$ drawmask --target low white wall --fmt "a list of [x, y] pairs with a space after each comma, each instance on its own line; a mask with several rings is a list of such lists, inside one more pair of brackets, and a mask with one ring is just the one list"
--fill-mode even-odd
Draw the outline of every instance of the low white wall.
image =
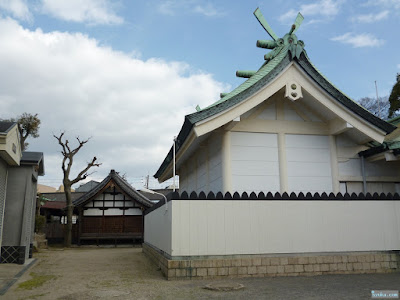
[[400, 250], [400, 201], [280, 201], [210, 200], [174, 200], [168, 203], [169, 209], [167, 216], [163, 207], [156, 210], [145, 217], [145, 241], [173, 256], [224, 255], [251, 254], [359, 251]]
[[171, 253], [171, 230], [172, 226], [171, 219], [171, 202], [168, 202], [168, 210], [166, 210], [164, 205], [144, 216], [144, 242], [145, 242], [169, 254]]

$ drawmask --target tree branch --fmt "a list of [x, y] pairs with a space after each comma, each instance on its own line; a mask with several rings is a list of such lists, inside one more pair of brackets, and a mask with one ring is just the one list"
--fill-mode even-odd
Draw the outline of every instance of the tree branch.
[[[78, 136], [76, 138], [79, 144], [76, 148], [71, 150], [68, 139], [63, 142], [64, 133], [66, 132], [62, 132], [59, 136], [53, 135], [58, 141], [62, 148], [61, 154], [63, 155], [62, 168], [64, 175], [64, 182], [67, 182], [72, 185], [82, 180], [83, 180], [89, 176], [88, 171], [91, 167], [97, 167], [101, 165], [101, 163], [96, 163], [97, 159], [95, 156], [87, 165], [77, 176], [74, 180], [69, 180], [69, 176], [73, 163], [73, 156], [91, 139], [81, 140]], [[67, 162], [67, 167], [66, 165]]]
[[82, 180], [86, 179], [89, 174], [87, 174], [87, 172], [90, 168], [95, 166], [98, 167], [102, 164], [100, 163], [96, 163], [97, 158], [95, 157], [94, 157], [91, 162], [88, 163], [85, 169], [84, 169], [78, 174], [76, 178], [71, 181], [72, 184], [74, 184]]
[[[62, 132], [59, 137], [54, 134], [53, 133], [53, 137], [57, 139], [59, 144], [61, 145], [62, 149], [61, 154], [63, 155], [62, 168], [64, 175], [65, 178], [66, 169], [65, 168], [65, 163], [68, 157], [67, 158], [67, 153], [66, 148], [63, 142], [62, 141], [63, 135], [64, 137], [65, 132]], [[67, 176], [69, 175], [68, 173]]]

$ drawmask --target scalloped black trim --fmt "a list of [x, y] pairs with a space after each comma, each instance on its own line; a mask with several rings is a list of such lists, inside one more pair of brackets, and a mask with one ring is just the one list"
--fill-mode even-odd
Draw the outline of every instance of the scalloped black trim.
[[[354, 193], [350, 194], [346, 192], [343, 196], [341, 193], [334, 194], [332, 192], [328, 194], [324, 192], [320, 195], [318, 192], [313, 194], [309, 192], [305, 195], [301, 192], [297, 195], [293, 192], [289, 194], [285, 192], [281, 195], [278, 191], [274, 195], [270, 192], [267, 193], [261, 192], [257, 194], [253, 192], [249, 195], [245, 192], [242, 193], [234, 192], [233, 195], [229, 192], [224, 195], [219, 191], [216, 195], [212, 192], [210, 192], [206, 195], [203, 191], [199, 193], [191, 192], [189, 197], [188, 192], [183, 192], [180, 194], [177, 192], [169, 193], [167, 196], [168, 202], [172, 200], [192, 200], [196, 201], [207, 200], [231, 200], [238, 201], [236, 200], [257, 201], [274, 201], [278, 200], [285, 201], [297, 201], [301, 200], [306, 201], [378, 201], [391, 200], [400, 201], [400, 195], [397, 193], [393, 194], [389, 193], [388, 194], [380, 193], [382, 194], [374, 193], [372, 196], [370, 192], [366, 194], [360, 193], [358, 194]], [[165, 204], [166, 203], [162, 200], [152, 207], [144, 211], [144, 215], [145, 215]]]

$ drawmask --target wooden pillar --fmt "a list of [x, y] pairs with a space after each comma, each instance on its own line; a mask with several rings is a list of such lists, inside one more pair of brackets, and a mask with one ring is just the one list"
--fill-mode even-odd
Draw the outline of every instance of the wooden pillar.
[[229, 131], [223, 131], [222, 134], [222, 190], [224, 194], [228, 192], [232, 193], [233, 195], [232, 184], [231, 163], [231, 132]]
[[[281, 194], [288, 191], [288, 177], [287, 170], [286, 147], [286, 142], [285, 133], [279, 131], [278, 136], [278, 154], [279, 166], [280, 188], [280, 192]], [[284, 120], [284, 99], [279, 99], [276, 103], [276, 116], [277, 120]]]
[[[122, 233], [126, 232], [125, 231], [125, 203], [126, 197], [125, 199], [125, 194], [123, 194], [123, 211], [122, 209], [123, 213], [122, 218], [123, 218], [122, 223]], [[114, 202], [115, 200], [115, 195], [114, 197]]]
[[332, 189], [335, 194], [339, 193], [340, 189], [339, 179], [338, 170], [337, 148], [336, 141], [336, 136], [332, 135], [329, 136], [330, 150], [331, 169], [332, 183]]
[[83, 212], [82, 207], [79, 207], [78, 209], [79, 213], [78, 222], [78, 244], [80, 247], [81, 243], [81, 236], [82, 230], [83, 216]]
[[279, 167], [280, 187], [280, 193], [283, 194], [283, 193], [288, 191], [288, 181], [287, 166], [286, 151], [286, 147], [285, 134], [283, 133], [278, 133], [278, 151]]

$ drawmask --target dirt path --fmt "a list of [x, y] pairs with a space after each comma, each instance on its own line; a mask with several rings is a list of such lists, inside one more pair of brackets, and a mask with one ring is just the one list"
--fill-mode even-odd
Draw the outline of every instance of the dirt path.
[[218, 292], [202, 289], [213, 280], [206, 280], [166, 281], [159, 270], [144, 255], [141, 248], [133, 248], [74, 248], [66, 250], [54, 248], [34, 255], [38, 259], [38, 263], [25, 273], [18, 281], [2, 298], [11, 300], [22, 299], [125, 299], [291, 299], [369, 299], [371, 295], [371, 289], [383, 289], [400, 290], [400, 273], [360, 275], [334, 275], [310, 277], [250, 278], [229, 279], [225, 281], [245, 284], [245, 289], [232, 292]]

